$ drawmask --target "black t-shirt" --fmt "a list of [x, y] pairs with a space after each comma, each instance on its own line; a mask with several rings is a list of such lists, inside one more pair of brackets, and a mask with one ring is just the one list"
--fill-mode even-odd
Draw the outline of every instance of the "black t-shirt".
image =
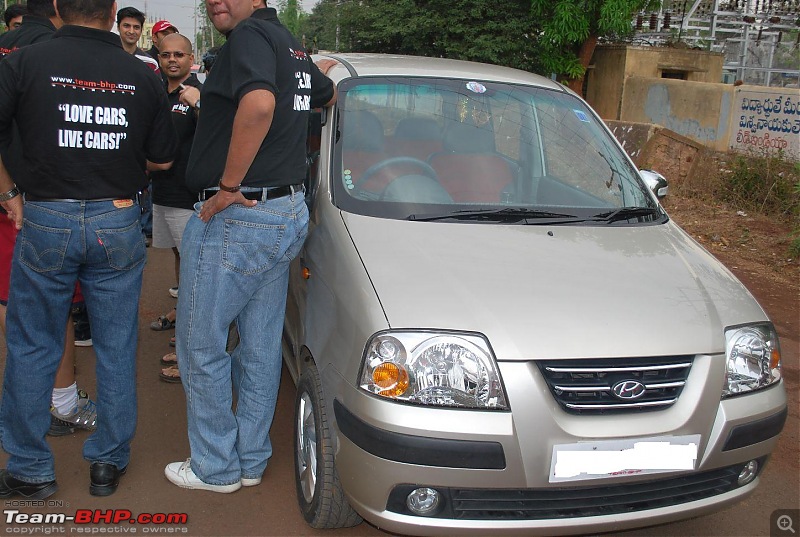
[[240, 23], [228, 34], [226, 43], [220, 50], [212, 70], [205, 82], [202, 94], [202, 108], [187, 171], [187, 183], [190, 190], [197, 191], [217, 185], [224, 170], [231, 138], [234, 119], [240, 99], [249, 92], [255, 90], [268, 90], [275, 95], [276, 105], [270, 129], [242, 183], [246, 186], [262, 187], [279, 186], [302, 183], [306, 175], [306, 159], [305, 144], [310, 109], [324, 105], [333, 97], [333, 84], [315, 65], [302, 46], [278, 20], [276, 10], [271, 8], [262, 8]]
[[[191, 209], [198, 200], [197, 194], [189, 190], [186, 185], [185, 175], [197, 123], [197, 116], [193, 108], [181, 103], [179, 99], [181, 89], [179, 88], [169, 94], [169, 101], [171, 108], [172, 120], [177, 132], [179, 141], [179, 147], [172, 167], [165, 171], [151, 172], [150, 176], [153, 182], [153, 203], [164, 206], [187, 209]], [[202, 85], [193, 73], [182, 83], [186, 86], [190, 86], [202, 89]]]
[[4, 57], [19, 48], [50, 39], [56, 30], [55, 27], [49, 19], [33, 15], [24, 15], [22, 24], [15, 30], [6, 32], [0, 36], [0, 58]]
[[[15, 30], [6, 32], [0, 36], [0, 61], [9, 54], [23, 47], [51, 39], [56, 30], [50, 19], [33, 15], [24, 15], [22, 24]], [[14, 132], [13, 138], [8, 147], [0, 150], [4, 164], [14, 180], [23, 172], [24, 168], [22, 161], [22, 145], [16, 125], [13, 126]]]
[[159, 62], [159, 58], [158, 56], [159, 52], [157, 48], [156, 48], [154, 44], [148, 51], [145, 51], [157, 62]]
[[170, 116], [166, 93], [158, 77], [142, 62], [123, 50], [118, 36], [110, 32], [79, 26], [67, 25], [58, 30], [49, 41], [26, 47], [11, 54], [0, 65], [0, 147], [7, 147], [11, 136], [12, 120], [16, 120], [21, 134], [24, 172], [14, 179], [21, 190], [40, 197], [90, 199], [131, 196], [146, 186], [146, 159], [158, 163], [171, 162], [176, 150], [177, 138]]

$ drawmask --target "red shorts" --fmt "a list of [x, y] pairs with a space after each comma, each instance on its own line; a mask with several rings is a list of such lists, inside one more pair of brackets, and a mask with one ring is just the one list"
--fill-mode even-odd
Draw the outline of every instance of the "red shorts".
[[10, 276], [13, 253], [17, 232], [14, 222], [8, 218], [6, 214], [0, 214], [0, 304], [7, 305], [10, 282]]
[[[0, 214], [0, 304], [7, 305], [10, 285], [10, 277], [13, 254], [17, 232], [14, 222], [7, 218], [6, 214]], [[81, 291], [79, 282], [77, 282], [73, 299], [73, 304], [80, 303], [84, 301]]]

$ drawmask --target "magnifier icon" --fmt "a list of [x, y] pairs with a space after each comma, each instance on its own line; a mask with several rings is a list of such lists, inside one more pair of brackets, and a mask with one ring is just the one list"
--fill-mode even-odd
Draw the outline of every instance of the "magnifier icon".
[[791, 517], [787, 515], [782, 515], [777, 519], [776, 524], [779, 530], [784, 531], [790, 531], [794, 534], [796, 533], [793, 527], [793, 521]]

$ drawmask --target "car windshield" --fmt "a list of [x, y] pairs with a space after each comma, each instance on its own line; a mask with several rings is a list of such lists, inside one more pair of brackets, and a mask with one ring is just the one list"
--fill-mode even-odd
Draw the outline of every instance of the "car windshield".
[[580, 224], [605, 222], [617, 224], [654, 223], [666, 219], [620, 148], [603, 127], [598, 117], [580, 100], [565, 92], [531, 86], [473, 80], [418, 78], [355, 78], [341, 83], [335, 123], [336, 137], [332, 182], [334, 201], [344, 211], [379, 217], [410, 220]]

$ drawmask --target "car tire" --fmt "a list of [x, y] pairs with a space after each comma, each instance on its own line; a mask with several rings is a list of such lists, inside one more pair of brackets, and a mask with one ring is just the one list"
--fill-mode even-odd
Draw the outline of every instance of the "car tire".
[[319, 529], [328, 529], [350, 527], [360, 524], [363, 520], [350, 506], [343, 491], [335, 465], [331, 426], [323, 396], [320, 378], [316, 368], [312, 364], [303, 374], [298, 382], [295, 404], [294, 444], [295, 452], [295, 480], [298, 503], [304, 518], [311, 527]]

